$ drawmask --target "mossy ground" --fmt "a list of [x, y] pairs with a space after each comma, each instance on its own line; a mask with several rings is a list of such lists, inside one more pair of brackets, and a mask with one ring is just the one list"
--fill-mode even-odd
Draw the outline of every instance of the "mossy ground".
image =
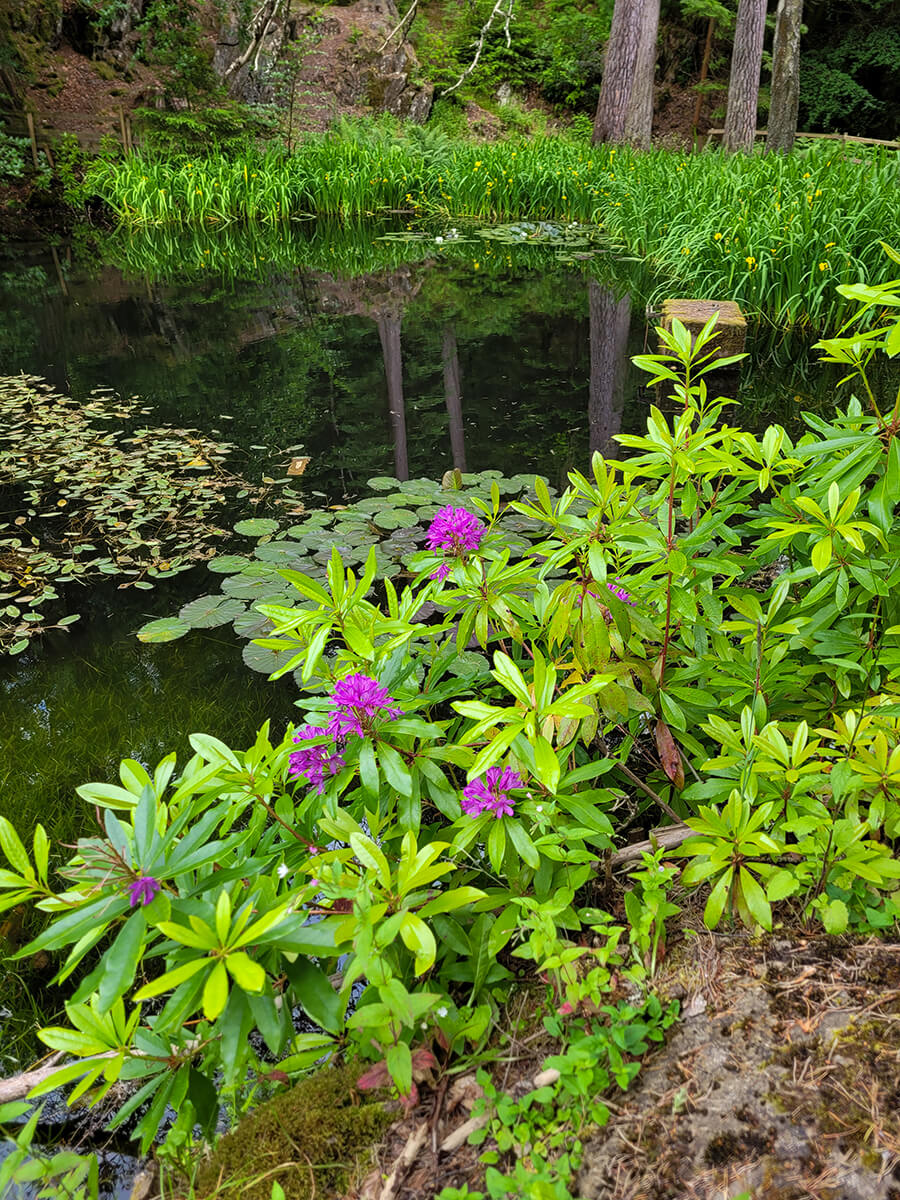
[[321, 1071], [285, 1093], [260, 1106], [234, 1130], [221, 1139], [209, 1160], [200, 1167], [191, 1192], [192, 1200], [239, 1196], [244, 1200], [270, 1200], [274, 1180], [280, 1182], [287, 1200], [309, 1200], [342, 1195], [357, 1172], [367, 1166], [374, 1148], [393, 1118], [382, 1099], [356, 1089], [361, 1067], [346, 1065]]

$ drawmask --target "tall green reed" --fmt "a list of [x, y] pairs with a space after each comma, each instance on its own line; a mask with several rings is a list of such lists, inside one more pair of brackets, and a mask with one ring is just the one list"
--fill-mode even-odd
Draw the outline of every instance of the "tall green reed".
[[577, 222], [600, 224], [613, 245], [646, 260], [659, 277], [658, 295], [676, 290], [737, 300], [750, 314], [763, 315], [778, 325], [811, 324], [827, 329], [840, 323], [847, 306], [833, 286], [875, 276], [882, 268], [879, 241], [900, 225], [900, 157], [888, 149], [873, 152], [824, 145], [785, 156], [727, 156], [716, 150], [690, 156], [663, 150], [637, 154], [626, 149], [593, 148], [557, 139], [495, 144], [445, 141], [436, 149], [424, 138], [363, 137], [353, 132], [309, 138], [290, 155], [281, 150], [251, 151], [236, 159], [214, 153], [200, 160], [163, 161], [138, 155], [118, 163], [99, 162], [88, 174], [88, 186], [129, 228], [220, 228], [232, 224], [280, 226], [289, 221], [314, 215], [346, 220], [401, 213], [406, 219]]

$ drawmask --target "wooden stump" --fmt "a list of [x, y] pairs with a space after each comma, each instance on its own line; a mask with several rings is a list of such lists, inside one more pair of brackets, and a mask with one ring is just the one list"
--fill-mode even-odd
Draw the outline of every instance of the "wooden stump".
[[710, 318], [718, 312], [714, 336], [708, 347], [716, 351], [716, 358], [722, 358], [743, 352], [746, 338], [746, 321], [738, 304], [732, 301], [724, 301], [685, 299], [665, 299], [662, 305], [662, 328], [669, 330], [675, 317], [682, 322], [694, 340]]

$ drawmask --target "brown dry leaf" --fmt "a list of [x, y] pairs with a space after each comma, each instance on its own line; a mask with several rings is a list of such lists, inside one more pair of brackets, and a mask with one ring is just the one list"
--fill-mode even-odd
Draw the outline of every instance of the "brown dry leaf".
[[684, 785], [684, 772], [680, 752], [668, 725], [660, 718], [655, 725], [655, 739], [661, 762], [667, 776], [680, 790]]
[[291, 458], [287, 471], [287, 475], [292, 476], [298, 476], [302, 475], [311, 460], [310, 455]]

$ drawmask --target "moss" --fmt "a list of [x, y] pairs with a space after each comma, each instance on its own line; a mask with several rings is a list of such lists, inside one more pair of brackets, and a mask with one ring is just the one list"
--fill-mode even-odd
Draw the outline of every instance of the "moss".
[[302, 1200], [344, 1193], [358, 1164], [364, 1163], [392, 1120], [383, 1103], [355, 1088], [361, 1069], [347, 1065], [324, 1070], [260, 1107], [219, 1142], [209, 1161], [200, 1168], [192, 1193], [198, 1200], [214, 1196], [240, 1195], [243, 1200], [270, 1200], [273, 1180], [279, 1180], [287, 1200]]

